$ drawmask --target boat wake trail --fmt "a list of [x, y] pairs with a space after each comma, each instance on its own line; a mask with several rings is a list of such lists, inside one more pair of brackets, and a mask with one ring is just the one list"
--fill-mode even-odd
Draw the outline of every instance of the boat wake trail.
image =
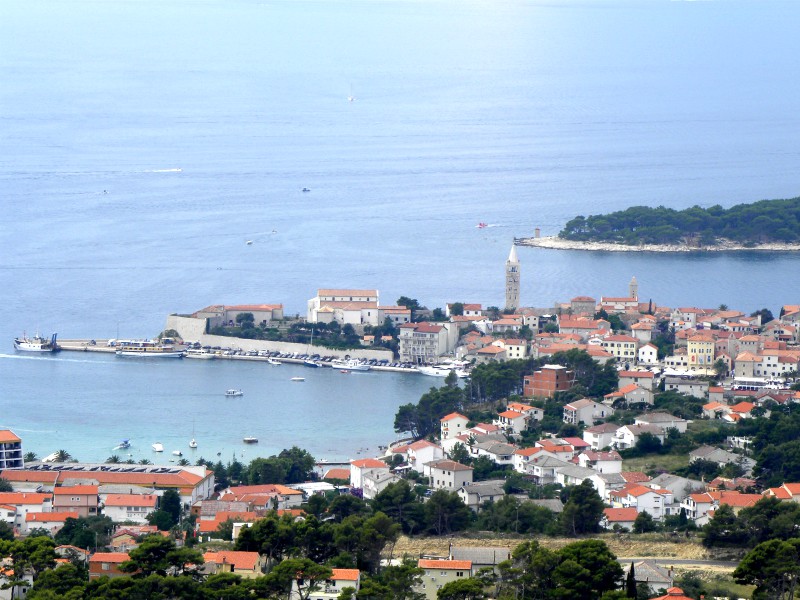
[[55, 361], [60, 362], [83, 363], [99, 364], [98, 361], [63, 358], [58, 358], [39, 356], [28, 356], [13, 354], [6, 354], [0, 353], [0, 359], [34, 360], [37, 361]]

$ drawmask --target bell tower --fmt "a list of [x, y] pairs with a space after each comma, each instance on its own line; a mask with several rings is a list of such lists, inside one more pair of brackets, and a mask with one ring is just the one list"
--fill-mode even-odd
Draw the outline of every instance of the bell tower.
[[505, 301], [505, 310], [516, 310], [519, 306], [520, 284], [520, 264], [517, 255], [515, 246], [513, 244], [508, 258], [506, 262], [506, 278]]
[[629, 297], [631, 298], [638, 299], [638, 284], [637, 280], [635, 276], [633, 276], [629, 284]]

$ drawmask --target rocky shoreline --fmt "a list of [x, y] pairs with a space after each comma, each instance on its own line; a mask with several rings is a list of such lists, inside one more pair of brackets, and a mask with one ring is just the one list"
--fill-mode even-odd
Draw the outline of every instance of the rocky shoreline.
[[515, 245], [564, 250], [602, 251], [615, 252], [713, 252], [746, 251], [795, 252], [800, 250], [800, 245], [776, 243], [761, 244], [747, 247], [743, 245], [726, 240], [719, 240], [717, 245], [700, 247], [677, 244], [671, 245], [643, 244], [634, 246], [608, 242], [586, 242], [562, 239], [556, 236], [546, 236], [531, 238], [515, 238]]

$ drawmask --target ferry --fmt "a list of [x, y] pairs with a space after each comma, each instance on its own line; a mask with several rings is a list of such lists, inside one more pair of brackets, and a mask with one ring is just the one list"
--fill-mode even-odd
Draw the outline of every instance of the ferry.
[[14, 348], [19, 351], [36, 352], [53, 352], [59, 349], [56, 341], [57, 335], [55, 332], [50, 339], [45, 338], [37, 334], [37, 335], [29, 338], [24, 334], [20, 337], [14, 339]]
[[117, 346], [116, 355], [124, 357], [166, 358], [183, 358], [186, 353], [182, 350], [177, 349], [174, 345], [151, 340], [141, 340], [139, 341], [127, 341], [117, 342]]

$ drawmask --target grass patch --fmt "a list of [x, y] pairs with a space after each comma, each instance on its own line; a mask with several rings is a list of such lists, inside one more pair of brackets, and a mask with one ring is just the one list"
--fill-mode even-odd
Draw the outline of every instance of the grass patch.
[[673, 472], [677, 469], [685, 467], [689, 464], [689, 456], [686, 454], [650, 454], [634, 458], [623, 460], [623, 465], [622, 467], [624, 471], [641, 471], [645, 472], [658, 471], [662, 471]]

